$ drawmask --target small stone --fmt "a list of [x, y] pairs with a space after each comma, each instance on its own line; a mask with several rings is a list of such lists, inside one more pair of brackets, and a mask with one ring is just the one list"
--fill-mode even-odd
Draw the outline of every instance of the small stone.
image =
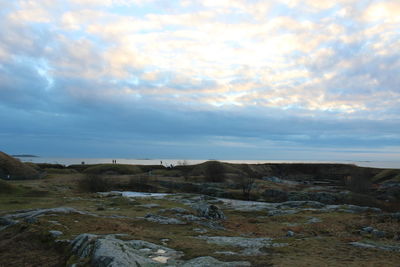
[[214, 205], [210, 205], [206, 203], [201, 203], [197, 205], [194, 205], [193, 207], [196, 211], [198, 216], [208, 218], [206, 219], [221, 220], [225, 220], [226, 218], [224, 214], [221, 209]]
[[375, 229], [372, 231], [372, 235], [373, 235], [378, 238], [384, 238], [386, 234], [384, 231], [380, 231]]
[[193, 232], [194, 231], [200, 234], [204, 234], [208, 232], [209, 231], [203, 228], [193, 228]]
[[372, 233], [372, 231], [376, 230], [372, 227], [368, 226], [369, 227], [364, 227], [363, 226], [362, 231], [368, 233]]
[[306, 222], [309, 224], [318, 223], [322, 222], [322, 220], [318, 218], [314, 217], [312, 217]]
[[55, 238], [60, 236], [63, 235], [63, 232], [55, 230], [50, 230], [49, 233]]
[[167, 262], [169, 258], [170, 257], [161, 256], [157, 256], [152, 258], [151, 259], [153, 260], [164, 264], [167, 263]]
[[160, 240], [163, 245], [167, 245], [167, 243], [171, 240], [166, 238], [164, 239], [162, 239]]
[[286, 235], [288, 237], [292, 237], [296, 234], [292, 231], [288, 231]]

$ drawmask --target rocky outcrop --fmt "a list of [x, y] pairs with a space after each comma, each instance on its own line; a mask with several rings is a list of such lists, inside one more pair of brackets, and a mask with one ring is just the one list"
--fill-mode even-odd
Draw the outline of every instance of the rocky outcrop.
[[85, 258], [90, 258], [90, 266], [161, 266], [169, 260], [178, 258], [182, 256], [182, 253], [176, 251], [168, 248], [151, 243], [139, 240], [124, 241], [116, 238], [116, 235], [111, 235], [101, 236], [89, 234], [81, 234], [74, 239], [71, 243], [71, 249], [72, 253], [82, 259]]
[[378, 213], [383, 212], [378, 208], [368, 207], [352, 205], [327, 205], [317, 201], [288, 201], [280, 203], [255, 202], [253, 201], [245, 201], [229, 199], [222, 199], [225, 207], [236, 210], [246, 212], [265, 211], [267, 215], [272, 216], [292, 214], [304, 211], [311, 211], [324, 213], [327, 212], [333, 212], [360, 213], [366, 212], [371, 213]]
[[0, 217], [0, 231], [14, 224], [18, 223], [21, 218], [24, 222], [31, 223], [36, 223], [37, 221], [37, 217], [48, 214], [58, 214], [56, 213], [68, 214], [73, 213], [94, 216], [98, 216], [95, 214], [77, 210], [73, 208], [67, 207], [57, 207], [59, 208], [39, 209], [27, 210], [23, 210], [13, 214], [9, 214], [2, 217]]
[[202, 203], [198, 204], [191, 207], [196, 211], [198, 216], [203, 217], [208, 219], [217, 220], [225, 220], [226, 218], [224, 214], [216, 205], [205, 203]]
[[388, 251], [400, 252], [400, 247], [398, 246], [392, 246], [376, 244], [371, 243], [357, 242], [351, 242], [350, 245], [361, 248], [370, 249], [376, 249]]
[[175, 218], [173, 218], [157, 215], [149, 213], [143, 218], [148, 221], [157, 223], [162, 224], [174, 224], [181, 225], [186, 224], [186, 223], [182, 221]]
[[255, 238], [237, 237], [215, 236], [200, 236], [197, 238], [202, 239], [207, 241], [207, 243], [216, 244], [222, 246], [229, 246], [241, 248], [243, 250], [239, 253], [242, 255], [254, 256], [255, 255], [261, 255], [265, 254], [260, 250], [264, 248], [279, 247], [286, 246], [289, 244], [283, 243], [274, 243], [272, 238]]
[[[167, 266], [172, 267], [177, 266], [196, 267], [213, 266], [250, 266], [249, 262], [222, 262], [212, 257], [200, 257], [185, 261], [179, 259], [183, 256], [183, 253], [164, 246], [140, 240], [131, 240], [125, 241], [118, 239], [118, 235], [105, 235], [81, 234], [74, 239], [71, 243], [71, 254], [83, 261], [87, 258], [87, 262], [80, 262], [72, 263], [72, 266], [81, 266], [86, 265], [107, 267], [118, 266], [130, 266], [134, 267], [145, 266]], [[73, 261], [73, 256], [69, 261]]]

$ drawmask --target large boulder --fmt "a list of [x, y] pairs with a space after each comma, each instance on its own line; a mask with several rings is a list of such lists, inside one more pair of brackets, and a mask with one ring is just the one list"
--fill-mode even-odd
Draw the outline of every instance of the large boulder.
[[39, 178], [39, 172], [32, 167], [28, 165], [23, 163], [17, 159], [6, 154], [7, 153], [0, 152], [0, 179], [9, 179], [16, 180], [31, 179], [35, 179]]

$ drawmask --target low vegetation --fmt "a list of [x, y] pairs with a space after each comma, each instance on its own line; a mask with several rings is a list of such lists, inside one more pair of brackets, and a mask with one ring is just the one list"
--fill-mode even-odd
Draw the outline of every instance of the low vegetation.
[[[72, 240], [80, 233], [103, 234], [125, 234], [120, 238], [125, 240], [138, 239], [169, 247], [184, 252], [183, 260], [207, 255], [222, 261], [249, 261], [254, 266], [320, 266], [325, 265], [334, 266], [357, 265], [394, 266], [400, 261], [399, 252], [352, 247], [349, 242], [367, 242], [399, 247], [399, 220], [387, 213], [375, 213], [370, 211], [362, 213], [343, 212], [346, 203], [380, 208], [391, 212], [400, 210], [397, 194], [396, 179], [400, 171], [362, 168], [350, 165], [263, 164], [251, 165], [211, 161], [196, 165], [181, 164], [175, 167], [107, 164], [65, 166], [52, 164], [29, 164], [42, 178], [34, 180], [0, 180], [0, 216], [15, 213], [21, 210], [61, 207], [69, 207], [86, 212], [82, 214], [51, 214], [40, 216], [33, 220], [22, 220], [17, 224], [0, 231], [0, 264], [5, 263], [10, 266], [62, 266], [79, 260], [68, 255], [68, 242], [55, 240]], [[149, 214], [180, 219], [197, 217], [193, 204], [207, 200], [222, 209], [227, 219], [220, 223], [224, 228], [214, 228], [191, 221], [181, 225], [161, 224], [144, 219]], [[262, 256], [240, 254], [243, 248], [221, 244], [211, 244], [198, 236], [217, 236], [255, 238], [273, 238], [274, 242], [289, 244], [281, 247], [262, 248]], [[303, 209], [289, 207], [275, 210], [268, 208], [255, 209], [254, 202], [246, 209], [237, 209], [222, 203], [221, 198], [259, 201], [263, 204], [279, 203], [289, 200], [309, 200], [340, 205], [337, 210], [327, 212], [307, 206]], [[183, 193], [181, 201], [173, 195], [161, 199], [147, 198], [128, 199], [117, 195], [104, 196], [95, 192], [108, 192], [113, 190], [170, 193]], [[379, 230], [380, 237], [371, 233], [361, 233], [367, 225]], [[54, 237], [49, 234], [50, 230], [60, 231], [62, 236]], [[184, 209], [181, 214], [173, 213], [180, 209]], [[5, 222], [0, 219], [0, 230]], [[190, 196], [194, 199], [187, 206]]]
[[136, 166], [132, 165], [122, 164], [97, 164], [99, 165], [94, 165], [87, 168], [83, 171], [84, 173], [93, 174], [114, 174], [127, 175], [138, 174], [142, 172], [140, 168]]
[[109, 180], [105, 177], [101, 175], [93, 174], [86, 174], [84, 177], [79, 180], [79, 187], [82, 191], [87, 192], [104, 192], [109, 191], [112, 189], [112, 185]]
[[27, 179], [35, 179], [39, 178], [39, 172], [34, 168], [28, 164], [25, 164], [21, 162], [17, 159], [10, 156], [2, 152], [0, 152], [0, 179], [26, 180]]

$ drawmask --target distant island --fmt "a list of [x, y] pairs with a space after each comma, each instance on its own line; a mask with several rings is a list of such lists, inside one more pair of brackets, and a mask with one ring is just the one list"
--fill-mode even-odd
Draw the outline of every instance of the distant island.
[[36, 155], [24, 154], [20, 154], [18, 155], [13, 155], [11, 156], [21, 158], [26, 157], [40, 157]]

